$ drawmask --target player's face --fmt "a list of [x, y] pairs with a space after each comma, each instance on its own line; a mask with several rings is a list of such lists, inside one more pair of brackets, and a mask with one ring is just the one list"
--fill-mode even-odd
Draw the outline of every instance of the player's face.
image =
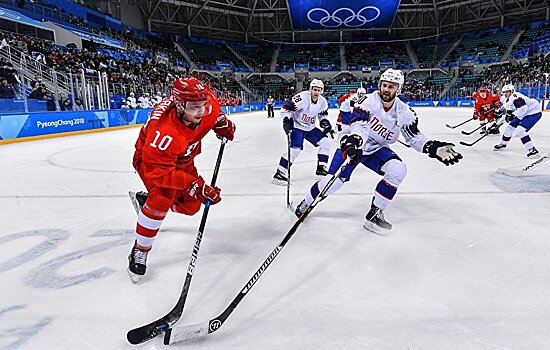
[[382, 81], [380, 85], [380, 95], [383, 101], [386, 102], [390, 102], [394, 100], [396, 96], [399, 85], [396, 83], [394, 83], [386, 81]]
[[314, 101], [316, 101], [319, 97], [321, 95], [322, 89], [318, 87], [312, 87], [311, 90], [311, 96]]
[[507, 99], [511, 96], [512, 92], [508, 90], [509, 91], [505, 91], [504, 94], [505, 98], [507, 98]]
[[195, 124], [199, 123], [201, 120], [203, 115], [205, 114], [207, 102], [203, 101], [201, 102], [188, 102], [183, 112], [184, 112], [183, 118], [184, 122]]
[[486, 99], [487, 97], [487, 92], [481, 92], [480, 95], [483, 99]]
[[363, 98], [365, 95], [365, 93], [359, 93], [358, 96], [359, 98]]

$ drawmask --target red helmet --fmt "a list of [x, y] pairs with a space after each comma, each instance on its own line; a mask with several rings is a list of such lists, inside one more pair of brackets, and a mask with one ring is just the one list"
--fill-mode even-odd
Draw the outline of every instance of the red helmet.
[[350, 94], [356, 93], [357, 90], [354, 88], [350, 88], [349, 91]]
[[208, 101], [208, 93], [206, 87], [198, 79], [191, 77], [188, 78], [178, 78], [174, 83], [172, 91], [172, 95], [174, 99], [182, 103]]
[[489, 90], [485, 87], [481, 87], [480, 89], [479, 87], [479, 93], [483, 93], [483, 92], [487, 93], [488, 91]]

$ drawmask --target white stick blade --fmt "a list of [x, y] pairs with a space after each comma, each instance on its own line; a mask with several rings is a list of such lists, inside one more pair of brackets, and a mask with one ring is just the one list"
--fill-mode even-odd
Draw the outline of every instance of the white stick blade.
[[196, 339], [208, 335], [208, 328], [209, 322], [205, 322], [200, 324], [175, 327], [171, 328], [171, 331], [165, 334], [164, 344], [168, 345], [174, 343]]
[[517, 167], [503, 168], [499, 168], [496, 170], [497, 174], [513, 177], [519, 177], [527, 175], [532, 170], [536, 168], [550, 159], [548, 155], [544, 155], [531, 163], [525, 166]]

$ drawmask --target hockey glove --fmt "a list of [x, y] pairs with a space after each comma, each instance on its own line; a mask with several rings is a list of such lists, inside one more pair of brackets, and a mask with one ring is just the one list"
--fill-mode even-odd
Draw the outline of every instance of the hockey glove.
[[472, 117], [474, 120], [478, 120], [479, 118], [479, 112], [476, 110], [474, 110], [473, 117]]
[[334, 135], [335, 133], [329, 120], [327, 119], [321, 119], [320, 121], [320, 125], [326, 135], [332, 137], [330, 138], [334, 138]]
[[445, 142], [441, 142], [436, 140], [430, 140], [424, 145], [423, 149], [423, 153], [427, 153], [430, 158], [435, 158], [446, 165], [446, 166], [458, 163], [459, 160], [463, 158], [461, 154], [457, 152], [452, 148], [455, 144]]
[[214, 126], [214, 131], [219, 139], [225, 138], [230, 141], [234, 140], [234, 135], [236, 128], [235, 124], [233, 122], [226, 118], [225, 114], [220, 114], [218, 117]]
[[217, 204], [222, 200], [220, 195], [221, 189], [217, 187], [213, 187], [206, 184], [203, 178], [200, 176], [194, 181], [193, 181], [189, 187], [189, 195], [194, 197], [202, 203], [207, 203], [205, 202], [210, 200], [211, 204]]
[[506, 114], [505, 119], [507, 123], [510, 123], [515, 117], [515, 116], [512, 111], [507, 111]]
[[285, 132], [287, 135], [291, 133], [291, 132], [294, 128], [294, 124], [293, 119], [289, 117], [285, 117], [283, 120], [283, 128]]
[[342, 151], [342, 155], [344, 159], [350, 158], [350, 165], [356, 164], [361, 160], [362, 154], [362, 150], [361, 146], [363, 145], [363, 140], [360, 135], [355, 134], [347, 135], [343, 136], [340, 142], [340, 147]]

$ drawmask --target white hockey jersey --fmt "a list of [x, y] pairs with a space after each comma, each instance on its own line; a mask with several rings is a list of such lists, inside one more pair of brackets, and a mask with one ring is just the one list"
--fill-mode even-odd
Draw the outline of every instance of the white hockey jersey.
[[305, 131], [309, 131], [315, 128], [316, 118], [325, 119], [328, 115], [328, 104], [326, 100], [323, 96], [319, 96], [317, 102], [313, 103], [311, 99], [311, 91], [304, 91], [295, 95], [286, 103], [282, 107], [280, 112], [282, 117], [288, 117], [293, 118], [295, 128]]
[[503, 108], [508, 111], [513, 111], [513, 113], [520, 121], [524, 117], [528, 115], [532, 115], [543, 111], [539, 101], [528, 97], [519, 92], [515, 92], [507, 99], [505, 97], [500, 99], [503, 104]]
[[349, 126], [345, 126], [340, 134], [340, 138], [346, 134], [359, 134], [363, 139], [363, 154], [371, 154], [381, 148], [397, 142], [400, 134], [402, 134], [407, 144], [411, 145], [417, 151], [422, 152], [425, 144], [428, 140], [426, 136], [421, 133], [418, 128], [418, 120], [416, 114], [412, 108], [398, 98], [396, 98], [393, 105], [390, 110], [385, 111], [379, 92], [375, 90], [372, 94], [368, 94], [365, 99], [358, 101], [354, 108], [364, 111], [370, 112], [370, 116], [367, 120], [364, 118], [353, 117]]
[[340, 111], [343, 112], [351, 112], [354, 105], [359, 99], [359, 97], [357, 93], [353, 93], [355, 94], [352, 94], [342, 102], [339, 108]]

